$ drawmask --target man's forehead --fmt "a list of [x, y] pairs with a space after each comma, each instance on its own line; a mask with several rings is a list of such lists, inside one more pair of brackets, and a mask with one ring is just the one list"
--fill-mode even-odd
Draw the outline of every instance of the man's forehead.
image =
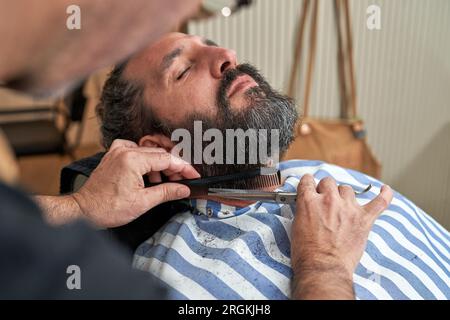
[[177, 33], [173, 32], [175, 33], [170, 33], [162, 37], [153, 44], [148, 47], [146, 53], [149, 58], [155, 57], [160, 59], [172, 49], [176, 46], [179, 41], [197, 37], [198, 36], [183, 34], [185, 33]]
[[176, 43], [183, 39], [193, 38], [197, 36], [182, 34], [184, 33], [177, 33], [173, 32], [165, 35], [158, 40], [142, 50], [131, 58], [128, 63], [126, 70], [126, 74], [135, 77], [141, 75], [143, 70], [150, 71], [156, 71], [156, 68], [161, 65], [164, 56], [176, 47]]

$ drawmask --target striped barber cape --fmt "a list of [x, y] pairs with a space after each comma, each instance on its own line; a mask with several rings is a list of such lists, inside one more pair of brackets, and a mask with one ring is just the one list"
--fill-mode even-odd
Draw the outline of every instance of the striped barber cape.
[[[134, 267], [151, 273], [163, 280], [172, 289], [171, 298], [176, 299], [288, 299], [290, 295], [290, 283], [293, 275], [290, 266], [290, 230], [295, 211], [295, 206], [258, 202], [244, 208], [237, 208], [207, 200], [191, 200], [191, 209], [176, 215], [152, 237], [140, 245], [135, 253], [133, 263]], [[394, 191], [394, 198], [388, 209], [384, 211], [376, 221], [370, 233], [366, 249], [353, 276], [354, 287], [357, 299], [450, 299], [450, 234], [427, 214], [402, 195]], [[357, 190], [363, 190], [370, 182], [373, 186], [369, 192], [357, 196], [358, 203], [364, 205], [379, 194], [382, 183], [364, 174], [318, 161], [292, 160], [278, 164], [284, 184], [278, 190], [295, 191], [301, 177], [307, 173], [312, 174], [317, 182], [330, 175], [339, 183], [351, 185]]]

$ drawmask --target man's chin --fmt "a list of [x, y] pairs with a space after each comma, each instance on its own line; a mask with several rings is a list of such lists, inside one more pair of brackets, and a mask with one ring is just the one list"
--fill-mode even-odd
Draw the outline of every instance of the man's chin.
[[258, 104], [261, 99], [265, 99], [266, 97], [265, 93], [261, 90], [260, 90], [259, 86], [254, 86], [239, 94], [232, 97], [228, 99], [230, 107], [234, 110], [244, 110], [249, 108]]
[[252, 104], [252, 100], [254, 100], [248, 97], [243, 95], [238, 95], [240, 96], [234, 96], [229, 99], [229, 104], [232, 110], [239, 111], [245, 110], [249, 108]]

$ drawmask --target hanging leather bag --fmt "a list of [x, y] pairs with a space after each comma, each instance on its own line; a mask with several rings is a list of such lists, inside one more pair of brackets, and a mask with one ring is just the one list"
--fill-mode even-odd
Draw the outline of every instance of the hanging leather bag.
[[308, 14], [310, 15], [310, 41], [302, 108], [299, 112], [302, 116], [295, 129], [295, 139], [283, 157], [283, 160], [298, 159], [320, 160], [365, 173], [379, 179], [381, 175], [381, 165], [374, 155], [366, 140], [366, 133], [362, 119], [358, 118], [357, 112], [356, 89], [352, 49], [352, 41], [348, 0], [334, 0], [334, 8], [337, 31], [337, 54], [340, 100], [340, 117], [335, 119], [314, 118], [309, 115], [309, 101], [311, 90], [316, 46], [317, 30], [318, 4], [319, 0], [304, 0], [300, 17], [294, 54], [293, 65], [290, 76], [288, 95], [295, 98], [296, 84], [300, 67], [302, 47], [302, 41]]

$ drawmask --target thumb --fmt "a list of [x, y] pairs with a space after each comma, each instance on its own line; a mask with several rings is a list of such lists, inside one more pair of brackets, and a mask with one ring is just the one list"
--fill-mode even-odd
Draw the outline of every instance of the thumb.
[[370, 218], [369, 220], [373, 223], [380, 214], [388, 207], [391, 202], [393, 198], [393, 194], [392, 189], [388, 186], [386, 185], [382, 186], [382, 187], [379, 195], [363, 207], [368, 214]]
[[140, 191], [145, 212], [150, 209], [162, 203], [170, 201], [182, 199], [188, 197], [190, 194], [190, 190], [187, 186], [177, 183], [164, 183], [156, 186], [146, 188]]

